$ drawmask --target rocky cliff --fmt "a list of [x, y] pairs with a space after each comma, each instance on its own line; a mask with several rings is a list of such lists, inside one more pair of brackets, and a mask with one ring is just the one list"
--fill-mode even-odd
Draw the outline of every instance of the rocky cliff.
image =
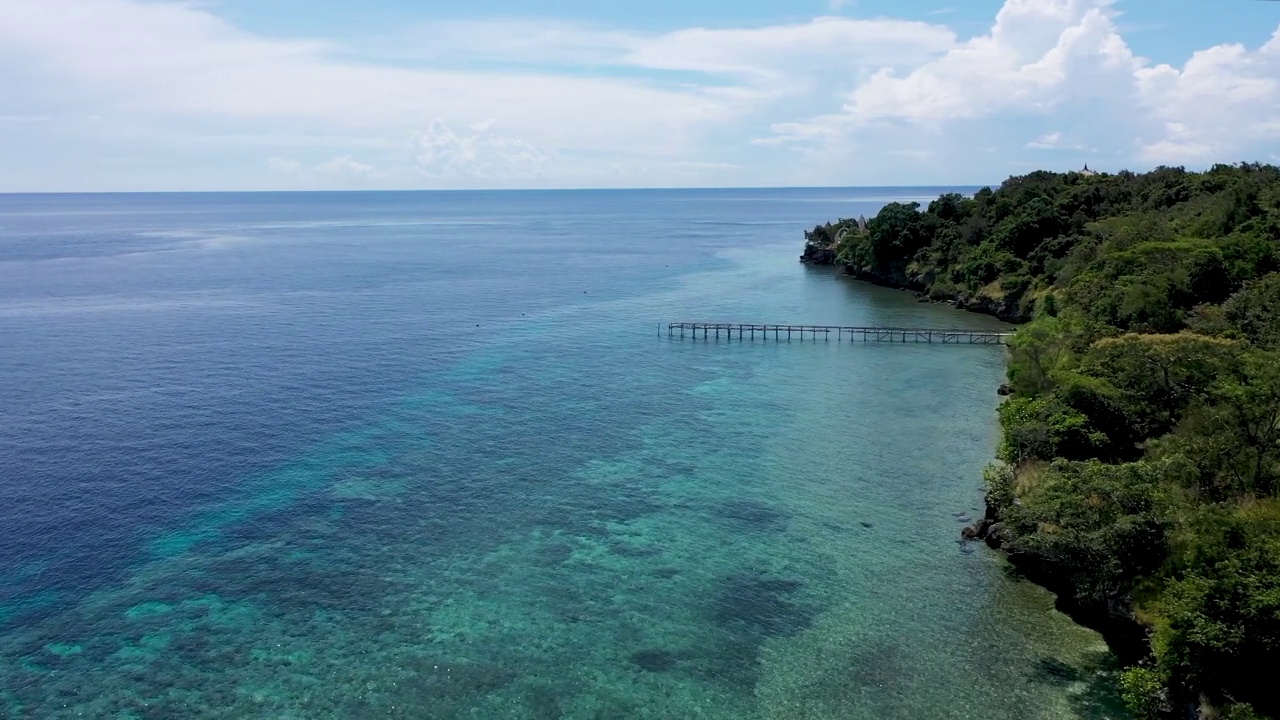
[[1004, 297], [998, 287], [983, 288], [975, 292], [945, 288], [931, 282], [931, 278], [908, 271], [899, 273], [881, 273], [869, 268], [861, 268], [838, 260], [838, 243], [829, 237], [815, 237], [809, 236], [800, 259], [803, 264], [838, 266], [846, 273], [860, 280], [890, 288], [913, 290], [920, 299], [944, 304], [972, 312], [994, 316], [1007, 322], [1022, 323], [1031, 319], [1033, 305]]

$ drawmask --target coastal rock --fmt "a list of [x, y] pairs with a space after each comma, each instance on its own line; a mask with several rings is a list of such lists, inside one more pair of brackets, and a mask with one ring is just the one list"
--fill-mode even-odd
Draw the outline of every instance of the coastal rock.
[[997, 299], [980, 292], [974, 295], [962, 293], [957, 294], [955, 298], [955, 307], [971, 312], [990, 315], [1011, 323], [1027, 323], [1031, 318], [1030, 308], [1024, 308], [1017, 300], [1007, 299]]
[[1132, 598], [1123, 593], [1113, 593], [1103, 598], [1080, 599], [1070, 581], [1070, 573], [1064, 573], [1054, 558], [1026, 547], [1000, 520], [1000, 509], [988, 501], [984, 518], [968, 529], [972, 535], [961, 532], [964, 540], [974, 538], [984, 540], [991, 548], [1001, 551], [1022, 577], [1047, 589], [1055, 595], [1055, 607], [1072, 618], [1075, 622], [1098, 631], [1123, 664], [1132, 664], [1147, 656], [1150, 650], [1147, 627], [1140, 622], [1133, 610]]
[[984, 538], [985, 542], [994, 549], [998, 549], [1002, 547], [1007, 539], [1006, 534], [1006, 529], [1003, 523], [999, 522], [995, 522], [988, 527]]
[[918, 279], [912, 278], [900, 273], [885, 273], [877, 271], [869, 267], [862, 268], [851, 265], [844, 265], [845, 273], [864, 281], [880, 286], [894, 289], [911, 290], [922, 294], [926, 286]]
[[823, 265], [835, 265], [837, 249], [834, 242], [827, 242], [810, 240], [805, 246], [803, 254], [800, 257], [801, 262], [806, 264]]
[[[853, 277], [879, 286], [912, 291], [919, 302], [929, 302], [944, 303], [966, 311], [990, 315], [1010, 323], [1025, 323], [1031, 319], [1031, 308], [1011, 299], [994, 298], [981, 292], [972, 295], [966, 292], [946, 290], [933, 286], [934, 277], [904, 272], [882, 272], [869, 267], [845, 265], [843, 270]], [[807, 245], [801, 261], [817, 264], [835, 264], [835, 249], [811, 244]]]
[[[1064, 571], [1054, 558], [1022, 546], [998, 523], [992, 527], [993, 534], [999, 527], [1006, 557], [1023, 578], [1047, 589], [1055, 595], [1055, 607], [1079, 624], [1097, 630], [1123, 665], [1132, 665], [1150, 654], [1149, 628], [1139, 621], [1133, 609], [1133, 598], [1126, 593], [1114, 592], [1101, 597], [1080, 598], [1070, 579], [1072, 574]], [[991, 542], [990, 533], [987, 542]]]
[[962, 529], [961, 534], [962, 539], [969, 540], [985, 540], [993, 521], [989, 518], [982, 518], [972, 525], [968, 525]]

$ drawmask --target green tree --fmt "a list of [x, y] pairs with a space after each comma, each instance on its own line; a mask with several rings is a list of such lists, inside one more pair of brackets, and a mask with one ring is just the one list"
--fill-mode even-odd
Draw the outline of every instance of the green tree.
[[1185, 333], [1170, 335], [1131, 334], [1098, 340], [1085, 358], [1086, 372], [1107, 380], [1121, 391], [1127, 405], [1126, 414], [1132, 419], [1137, 436], [1141, 438], [1155, 437], [1173, 429], [1190, 403], [1204, 396], [1221, 375], [1237, 364], [1240, 345], [1224, 339]]
[[1256, 345], [1266, 348], [1280, 348], [1280, 273], [1272, 273], [1252, 283], [1242, 290], [1231, 296], [1223, 305], [1223, 314], [1227, 323]]
[[[836, 261], [941, 298], [987, 297], [987, 306], [1036, 314], [1009, 344], [1008, 375], [1014, 396], [1000, 406], [1001, 462], [986, 473], [988, 507], [1002, 526], [1000, 544], [1037, 577], [1048, 579], [1094, 617], [1134, 617], [1152, 626], [1152, 657], [1122, 673], [1122, 694], [1141, 718], [1168, 717], [1205, 698], [1204, 716], [1232, 720], [1280, 717], [1280, 694], [1272, 687], [1280, 662], [1280, 359], [1280, 168], [1261, 164], [1217, 165], [1205, 173], [1165, 167], [1146, 173], [1120, 172], [1099, 176], [1035, 171], [965, 197], [948, 192], [921, 212], [917, 204], [890, 203], [863, 232], [845, 232]], [[815, 232], [826, 243], [834, 236]]]
[[1175, 463], [1136, 463], [1110, 465], [1096, 461], [1074, 463], [1059, 460], [1052, 465], [1032, 490], [1021, 497], [1022, 503], [1007, 510], [1008, 521], [1015, 531], [1014, 550], [1034, 553], [1073, 579], [1078, 601], [1100, 605], [1129, 592], [1136, 578], [1160, 569], [1169, 552], [1168, 524], [1161, 511], [1161, 486], [1167, 474], [1185, 471]]
[[919, 203], [895, 203], [885, 206], [868, 224], [869, 247], [874, 269], [884, 272], [899, 270], [912, 259], [917, 251], [928, 245], [930, 241], [919, 208]]
[[1248, 504], [1237, 509], [1209, 506], [1195, 515], [1182, 532], [1182, 550], [1176, 562], [1180, 577], [1170, 583], [1159, 601], [1153, 646], [1159, 668], [1185, 698], [1207, 690], [1215, 701], [1247, 702], [1266, 714], [1280, 713], [1280, 696], [1275, 691], [1276, 668], [1280, 667], [1280, 506], [1273, 502]]
[[1208, 412], [1212, 414], [1220, 431], [1237, 440], [1244, 454], [1239, 463], [1230, 463], [1237, 475], [1239, 492], [1265, 496], [1280, 496], [1277, 468], [1280, 457], [1280, 351], [1247, 353], [1230, 373], [1222, 377], [1210, 388]]
[[1004, 435], [999, 457], [1007, 463], [1020, 463], [1030, 459], [1051, 459], [1057, 457], [1073, 459], [1095, 458], [1109, 446], [1109, 437], [1093, 427], [1088, 417], [1051, 395], [1039, 397], [1014, 397], [1000, 406], [999, 415]]

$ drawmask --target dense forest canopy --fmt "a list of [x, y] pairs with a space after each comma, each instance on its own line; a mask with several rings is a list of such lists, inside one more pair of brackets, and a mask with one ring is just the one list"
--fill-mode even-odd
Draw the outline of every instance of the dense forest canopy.
[[811, 247], [834, 249], [837, 262], [858, 273], [944, 297], [982, 294], [1017, 307], [1023, 317], [1061, 291], [1071, 293], [1077, 305], [1091, 308], [1090, 316], [1117, 328], [1170, 333], [1184, 328], [1197, 304], [1218, 304], [1249, 281], [1279, 269], [1273, 241], [1280, 229], [1280, 168], [1258, 165], [1218, 166], [1201, 174], [1170, 167], [1143, 174], [1124, 172], [1113, 175], [1038, 172], [1008, 180], [996, 189], [985, 188], [969, 198], [956, 193], [941, 196], [922, 209], [915, 203], [890, 203], [860, 231], [854, 220], [819, 227], [807, 234]]
[[1125, 698], [1141, 717], [1183, 717], [1189, 707], [1222, 718], [1280, 717], [1280, 450], [1280, 167], [1244, 163], [1197, 173], [1169, 167], [1142, 174], [1033, 173], [968, 196], [945, 194], [927, 205], [892, 203], [868, 222], [843, 221], [808, 232], [807, 256], [837, 262], [853, 273], [946, 298], [984, 296], [1028, 320], [1012, 342], [1008, 373], [1012, 396], [1000, 408], [1002, 463], [988, 471], [988, 518], [981, 531], [1102, 627], [1127, 623], [1140, 630], [1141, 652], [1129, 653], [1122, 684]]

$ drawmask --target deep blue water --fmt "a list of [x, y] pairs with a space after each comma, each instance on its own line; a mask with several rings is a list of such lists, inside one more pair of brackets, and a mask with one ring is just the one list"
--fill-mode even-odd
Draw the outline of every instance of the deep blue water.
[[863, 286], [796, 261], [804, 229], [833, 218], [873, 214], [885, 201], [936, 197], [941, 188], [907, 189], [0, 196], [0, 626], [0, 717], [774, 717], [1114, 717], [1106, 653], [1096, 637], [1051, 611], [1046, 595], [1004, 577], [996, 557], [956, 545], [957, 517], [979, 507], [981, 469], [995, 449], [994, 411], [1003, 358], [994, 348], [681, 341], [659, 331], [660, 322], [691, 320], [993, 327], [995, 320], [913, 302], [907, 294]]

